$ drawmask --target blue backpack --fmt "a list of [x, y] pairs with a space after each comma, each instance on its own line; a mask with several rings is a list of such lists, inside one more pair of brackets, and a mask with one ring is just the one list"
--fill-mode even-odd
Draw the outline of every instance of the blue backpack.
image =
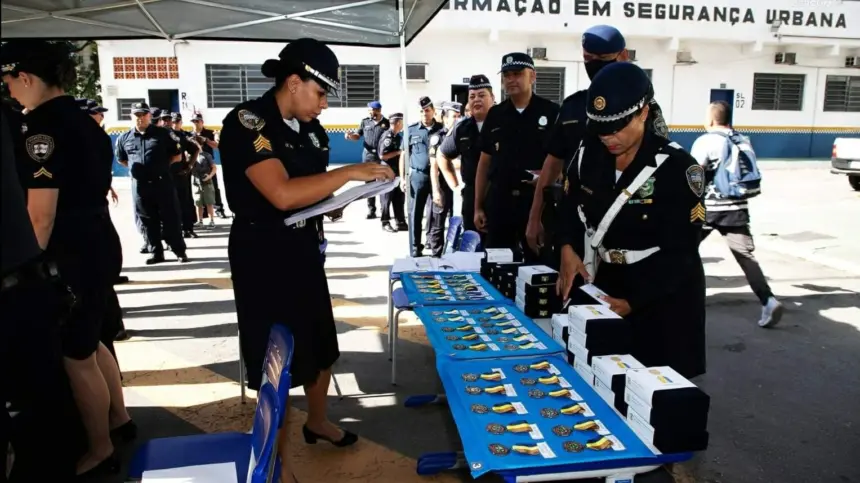
[[761, 192], [760, 186], [762, 177], [757, 165], [757, 159], [748, 137], [742, 135], [733, 130], [728, 134], [718, 131], [714, 132], [726, 138], [726, 153], [716, 167], [714, 179], [714, 188], [721, 198], [742, 200], [758, 196]]

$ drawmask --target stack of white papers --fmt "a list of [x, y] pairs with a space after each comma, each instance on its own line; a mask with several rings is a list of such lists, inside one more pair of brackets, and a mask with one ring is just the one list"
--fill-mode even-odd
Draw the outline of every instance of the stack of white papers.
[[425, 257], [396, 259], [393, 264], [392, 269], [392, 273], [432, 271], [434, 272], [455, 271], [476, 272], [480, 271], [480, 264], [484, 254], [479, 252], [454, 252], [444, 255], [440, 258]]
[[221, 463], [165, 469], [144, 471], [142, 475], [141, 483], [237, 483], [236, 470], [235, 463]]
[[362, 199], [374, 197], [391, 191], [401, 182], [399, 177], [389, 181], [377, 181], [352, 187], [335, 196], [303, 210], [286, 219], [284, 224], [289, 225], [317, 216], [323, 215], [332, 211], [342, 208], [355, 201]]

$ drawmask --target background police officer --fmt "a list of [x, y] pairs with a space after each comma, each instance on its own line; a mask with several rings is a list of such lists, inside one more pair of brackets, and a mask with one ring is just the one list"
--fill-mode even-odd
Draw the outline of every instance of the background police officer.
[[[195, 113], [191, 119], [196, 143], [201, 146], [202, 151], [209, 154], [213, 160], [215, 155], [214, 150], [218, 148], [218, 142], [213, 131], [204, 127], [204, 120], [201, 113]], [[223, 218], [227, 218], [218, 181], [218, 177], [215, 173], [211, 179], [215, 193], [215, 201], [214, 208], [219, 217]], [[208, 216], [208, 211], [204, 210], [203, 214], [204, 218]]]
[[[197, 217], [191, 185], [191, 170], [195, 163], [201, 148], [194, 140], [194, 134], [182, 130], [182, 117], [180, 113], [172, 113], [170, 120], [165, 122], [165, 127], [171, 130], [180, 139], [180, 161], [170, 165], [171, 171], [180, 209], [180, 217], [184, 238], [198, 237], [194, 230]], [[202, 222], [198, 225], [203, 227]]]
[[[344, 138], [354, 141], [364, 138], [363, 157], [363, 162], [381, 162], [377, 153], [378, 143], [382, 133], [390, 127], [389, 122], [381, 113], [382, 105], [377, 101], [368, 102], [369, 115], [360, 122], [358, 130], [354, 132], [347, 132]], [[368, 212], [367, 219], [376, 219], [376, 200], [374, 196], [367, 199]]]
[[[474, 217], [475, 180], [480, 153], [478, 142], [479, 135], [489, 110], [496, 103], [492, 90], [492, 85], [487, 77], [483, 75], [475, 75], [470, 78], [468, 103], [467, 107], [471, 115], [456, 123], [451, 130], [451, 134], [445, 137], [439, 151], [437, 159], [441, 172], [449, 186], [455, 190], [459, 190], [462, 198], [462, 208], [461, 212], [465, 230], [475, 230]], [[455, 169], [459, 169], [463, 185], [459, 184]]]
[[[668, 365], [689, 379], [705, 372], [705, 277], [698, 248], [705, 212], [701, 200], [704, 187], [704, 169], [678, 145], [654, 133], [647, 124], [653, 89], [647, 74], [633, 63], [619, 62], [605, 67], [594, 78], [587, 95], [587, 135], [566, 172], [564, 206], [559, 242], [561, 247], [560, 294], [566, 300], [577, 275], [582, 275], [608, 294], [605, 300], [613, 311], [630, 321], [634, 334], [631, 354], [648, 367]], [[580, 254], [573, 249], [577, 241], [585, 246]]]
[[136, 126], [120, 135], [116, 142], [116, 158], [120, 164], [127, 166], [134, 181], [133, 186], [137, 195], [136, 209], [144, 226], [145, 236], [152, 256], [145, 262], [149, 265], [165, 261], [162, 243], [162, 236], [182, 263], [188, 262], [185, 243], [182, 234], [178, 201], [175, 188], [171, 180], [169, 164], [180, 161], [181, 140], [176, 134], [166, 129], [152, 125], [152, 117], [149, 106], [145, 103], [134, 103], [131, 110]]
[[[561, 194], [561, 186], [556, 184], [563, 170], [563, 164], [570, 161], [584, 134], [586, 119], [586, 104], [587, 90], [580, 90], [565, 99], [562, 104], [558, 118], [553, 127], [547, 147], [547, 156], [537, 183], [530, 211], [527, 232], [528, 245], [534, 253], [538, 253], [543, 249], [547, 249], [544, 259], [552, 265], [556, 265], [558, 255], [551, 246], [544, 246], [544, 229], [549, 229], [550, 233], [557, 217], [555, 205]], [[624, 37], [616, 28], [605, 25], [599, 25], [588, 28], [582, 37], [582, 52], [584, 64], [590, 80], [605, 66], [618, 61], [625, 62], [630, 60]], [[652, 99], [649, 110], [649, 125], [657, 134], [668, 138], [668, 130], [657, 102]], [[545, 210], [545, 205], [550, 208]]]
[[[403, 114], [398, 112], [392, 114], [388, 117], [391, 127], [382, 134], [377, 150], [381, 160], [394, 170], [395, 176], [400, 176], [399, 165], [399, 159], [403, 142], [402, 138]], [[392, 190], [380, 196], [382, 228], [386, 231], [391, 232], [404, 231], [408, 229], [405, 217], [405, 194], [398, 185]], [[390, 223], [390, 213], [389, 206], [393, 211], [396, 227], [392, 227]]]
[[[421, 242], [421, 234], [424, 216], [430, 202], [431, 193], [430, 170], [430, 149], [433, 142], [437, 144], [442, 139], [437, 135], [443, 126], [435, 120], [435, 110], [432, 101], [429, 97], [425, 96], [419, 99], [419, 105], [422, 111], [422, 121], [408, 126], [409, 138], [403, 140], [404, 145], [402, 149], [408, 149], [410, 163], [407, 180], [401, 177], [401, 188], [404, 192], [408, 192], [409, 200], [409, 241], [412, 258], [423, 256], [423, 246]], [[401, 155], [399, 163], [399, 173], [406, 173], [405, 156]]]
[[432, 256], [440, 257], [443, 253], [446, 232], [445, 228], [446, 220], [451, 217], [454, 201], [453, 188], [444, 180], [437, 159], [442, 156], [439, 150], [444, 139], [450, 135], [453, 127], [462, 115], [462, 104], [456, 102], [444, 101], [441, 103], [442, 109], [442, 118], [443, 128], [439, 131], [436, 139], [431, 138], [431, 147], [430, 151], [432, 200], [428, 231], [428, 244], [431, 250]]
[[511, 53], [502, 57], [502, 67], [503, 81], [508, 97], [504, 102], [490, 109], [480, 135], [481, 154], [476, 179], [475, 212], [475, 224], [478, 229], [487, 232], [487, 247], [522, 250], [526, 261], [537, 259], [536, 255], [526, 248], [525, 235], [529, 212], [534, 194], [534, 186], [545, 157], [545, 147], [550, 130], [558, 115], [559, 105], [532, 93], [536, 77], [533, 58], [523, 53]]

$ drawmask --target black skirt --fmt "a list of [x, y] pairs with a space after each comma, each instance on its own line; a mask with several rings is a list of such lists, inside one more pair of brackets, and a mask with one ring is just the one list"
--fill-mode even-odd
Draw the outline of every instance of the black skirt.
[[340, 355], [328, 284], [319, 250], [319, 239], [315, 224], [309, 222], [304, 228], [288, 228], [280, 221], [261, 223], [247, 221], [238, 216], [231, 227], [228, 248], [240, 336], [240, 346], [247, 370], [249, 387], [257, 391], [261, 384], [263, 365], [269, 334], [273, 324], [282, 324], [289, 328], [294, 336], [295, 346], [291, 372], [291, 387], [313, 383], [321, 371], [330, 368]]

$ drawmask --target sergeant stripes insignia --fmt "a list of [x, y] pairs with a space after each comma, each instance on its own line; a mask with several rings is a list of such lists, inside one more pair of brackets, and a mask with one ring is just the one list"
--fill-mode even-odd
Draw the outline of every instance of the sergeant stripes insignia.
[[259, 153], [266, 151], [272, 152], [272, 147], [270, 141], [262, 135], [260, 133], [254, 142], [255, 151]]
[[33, 178], [40, 178], [38, 177], [44, 176], [50, 179], [54, 178], [53, 177], [52, 174], [43, 167], [42, 168], [33, 174]]
[[700, 201], [691, 211], [690, 216], [690, 223], [694, 223], [697, 221], [705, 222], [705, 217], [706, 211], [704, 207]]

